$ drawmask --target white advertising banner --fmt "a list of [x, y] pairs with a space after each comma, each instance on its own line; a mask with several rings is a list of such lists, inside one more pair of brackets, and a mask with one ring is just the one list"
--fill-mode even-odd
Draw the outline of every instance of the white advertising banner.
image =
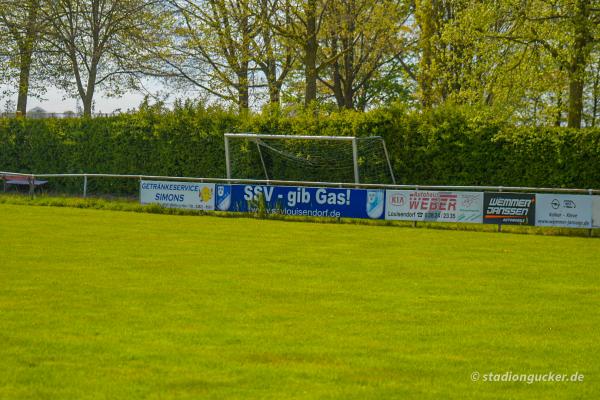
[[403, 190], [386, 190], [386, 212], [385, 219], [390, 220], [445, 222], [482, 223], [483, 219], [483, 202], [484, 196], [482, 192], [455, 192]]
[[594, 228], [600, 228], [600, 196], [591, 196], [592, 198], [592, 224]]
[[140, 184], [140, 204], [159, 204], [165, 207], [174, 208], [182, 208], [200, 210], [215, 210], [215, 184], [209, 183], [186, 182], [170, 181], [148, 181], [142, 180]]
[[536, 226], [548, 226], [574, 228], [591, 228], [592, 222], [592, 196], [586, 195], [552, 194], [536, 194]]

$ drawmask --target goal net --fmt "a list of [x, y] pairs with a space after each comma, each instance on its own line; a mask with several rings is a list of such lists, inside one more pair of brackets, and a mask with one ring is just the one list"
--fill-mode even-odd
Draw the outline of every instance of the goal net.
[[225, 137], [225, 148], [228, 178], [325, 182], [390, 184], [395, 182], [384, 140], [380, 137], [315, 136], [242, 134], [227, 133]]

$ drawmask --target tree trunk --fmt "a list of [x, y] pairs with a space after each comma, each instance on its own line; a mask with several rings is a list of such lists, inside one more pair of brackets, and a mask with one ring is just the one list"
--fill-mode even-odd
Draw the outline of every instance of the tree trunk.
[[280, 92], [276, 85], [271, 85], [270, 87], [269, 96], [269, 100], [270, 104], [275, 105], [279, 105], [280, 103]]
[[354, 47], [355, 19], [355, 5], [353, 0], [346, 0], [345, 9], [347, 15], [348, 25], [346, 28], [348, 32], [346, 33], [347, 37], [343, 40], [345, 53], [343, 57], [344, 61], [344, 107], [347, 109], [354, 109], [354, 90], [355, 74], [354, 61], [355, 51]]
[[273, 34], [269, 19], [270, 3], [266, 0], [260, 0], [261, 35], [264, 46], [265, 59], [263, 63], [259, 63], [267, 81], [269, 99], [269, 103], [279, 105], [280, 101], [280, 87], [277, 81], [277, 65], [273, 49]]
[[91, 117], [92, 115], [93, 101], [93, 89], [92, 91], [87, 93], [85, 97], [82, 99], [83, 105], [83, 116], [86, 117]]
[[307, 38], [305, 46], [305, 55], [304, 59], [305, 65], [305, 105], [309, 104], [317, 99], [317, 70], [316, 66], [317, 60], [317, 51], [318, 47], [317, 40], [316, 11], [316, 0], [309, 0], [306, 8]]
[[345, 102], [344, 97], [341, 80], [341, 77], [339, 69], [339, 64], [336, 60], [332, 65], [333, 73], [333, 90], [334, 96], [336, 100], [337, 106], [340, 108], [344, 107]]
[[281, 87], [278, 83], [276, 77], [276, 67], [273, 61], [273, 65], [269, 65], [269, 72], [270, 78], [268, 77], [269, 94], [269, 98], [270, 104], [275, 105], [280, 105], [280, 93]]
[[29, 88], [30, 72], [32, 56], [32, 52], [24, 49], [21, 56], [19, 79], [19, 83], [17, 105], [17, 114], [22, 116], [26, 116], [27, 108], [28, 96]]
[[600, 61], [599, 59], [596, 69], [593, 83], [592, 92], [592, 107], [591, 124], [592, 128], [596, 126], [596, 122], [598, 111], [598, 106], [600, 102]]
[[249, 20], [249, 16], [245, 14], [240, 20], [240, 29], [242, 33], [242, 40], [240, 54], [238, 76], [238, 104], [240, 112], [244, 112], [249, 109], [249, 61], [251, 52], [250, 47], [251, 37]]
[[91, 117], [93, 109], [93, 101], [97, 76], [97, 66], [99, 59], [93, 56], [93, 62], [88, 79], [86, 90], [82, 97], [83, 107], [83, 117]]
[[557, 127], [560, 127], [562, 122], [562, 94], [560, 90], [557, 94], [557, 109], [555, 121], [554, 125]]
[[20, 55], [20, 60], [19, 83], [17, 105], [17, 115], [26, 116], [28, 98], [31, 67], [33, 57], [33, 53], [37, 39], [38, 33], [38, 22], [39, 0], [32, 0], [28, 2], [29, 11], [28, 11], [26, 32], [23, 41], [19, 47]]
[[[331, 66], [332, 74], [332, 89], [338, 108], [343, 108], [344, 104], [344, 95], [342, 87], [339, 58], [336, 58]], [[338, 40], [337, 33], [333, 33], [331, 40], [330, 46], [332, 50], [332, 54], [337, 55], [339, 50]]]
[[246, 111], [249, 107], [249, 88], [248, 83], [247, 68], [243, 68], [241, 72], [238, 75], [238, 101], [239, 111]]
[[280, 101], [280, 95], [281, 85], [278, 81], [277, 76], [277, 67], [275, 59], [270, 54], [265, 66], [264, 71], [267, 81], [268, 88], [269, 94], [269, 100], [270, 104], [274, 104], [279, 105]]
[[580, 73], [576, 73], [570, 78], [569, 89], [569, 99], [568, 122], [568, 127], [573, 128], [581, 128], [581, 123], [583, 111], [583, 93], [584, 83]]
[[434, 54], [432, 41], [435, 28], [433, 4], [425, 0], [419, 0], [415, 2], [415, 14], [417, 22], [421, 29], [420, 40], [420, 47], [422, 50], [418, 80], [421, 104], [424, 107], [431, 107], [433, 100], [432, 96], [433, 90], [433, 83], [431, 67]]
[[344, 89], [344, 108], [349, 109], [354, 109], [354, 74], [353, 57], [353, 53], [351, 49], [344, 55], [344, 70], [345, 74]]
[[568, 127], [573, 128], [580, 128], [581, 126], [583, 111], [583, 99], [584, 79], [586, 64], [586, 59], [589, 52], [588, 45], [591, 40], [591, 36], [588, 27], [589, 7], [588, 0], [577, 0], [577, 14], [574, 19], [575, 31], [575, 39], [573, 45], [573, 57], [569, 66], [569, 94], [568, 117]]

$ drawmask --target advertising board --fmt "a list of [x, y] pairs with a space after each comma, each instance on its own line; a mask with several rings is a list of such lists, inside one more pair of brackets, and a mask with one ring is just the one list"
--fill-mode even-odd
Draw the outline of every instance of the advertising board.
[[157, 204], [171, 208], [181, 208], [210, 211], [215, 209], [215, 184], [209, 183], [186, 182], [172, 181], [152, 181], [142, 180], [140, 183], [140, 204]]
[[536, 226], [546, 226], [576, 228], [591, 228], [592, 222], [592, 196], [586, 195], [554, 194], [536, 194]]
[[348, 189], [316, 187], [256, 185], [216, 185], [216, 209], [222, 211], [255, 212], [262, 209], [269, 214], [277, 214], [293, 216], [333, 217], [379, 219], [383, 218], [385, 205], [385, 190]]
[[482, 192], [454, 192], [403, 190], [388, 190], [386, 193], [386, 211], [385, 218], [389, 220], [423, 221], [448, 222], [482, 223], [483, 215], [483, 198], [484, 196]]
[[600, 196], [591, 196], [592, 198], [592, 224], [593, 228], [600, 228]]
[[483, 222], [486, 224], [526, 225], [534, 225], [535, 221], [535, 194], [523, 193], [484, 193], [484, 207]]

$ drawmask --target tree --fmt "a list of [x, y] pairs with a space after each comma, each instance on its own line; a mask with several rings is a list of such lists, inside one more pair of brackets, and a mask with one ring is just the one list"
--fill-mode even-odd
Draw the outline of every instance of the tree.
[[411, 13], [410, 3], [399, 0], [333, 0], [328, 5], [328, 10], [325, 20], [326, 27], [321, 46], [322, 58], [332, 62], [320, 71], [319, 81], [331, 90], [340, 108], [355, 109], [359, 98], [363, 101], [359, 108], [366, 108], [365, 100], [369, 97], [359, 94], [368, 90], [373, 80], [398, 79], [398, 70], [401, 65], [395, 62], [403, 56], [407, 46], [408, 30], [407, 24]]
[[[539, 53], [536, 68], [543, 70], [549, 83], [556, 79], [567, 80], [567, 122], [569, 127], [580, 128], [582, 122], [584, 106], [584, 93], [586, 74], [590, 60], [590, 55], [600, 39], [598, 27], [600, 23], [600, 0], [534, 0], [526, 2], [515, 0], [506, 0], [498, 3], [505, 5], [501, 8], [505, 20], [509, 22], [509, 27], [503, 31], [494, 33], [490, 38], [506, 42], [523, 52], [531, 52], [532, 49]], [[560, 110], [563, 105], [562, 87], [556, 87], [554, 96], [555, 106]], [[560, 117], [555, 119], [560, 122]]]
[[319, 38], [321, 34], [329, 0], [281, 0], [281, 6], [285, 11], [287, 18], [283, 21], [272, 25], [274, 30], [284, 39], [289, 47], [296, 49], [296, 55], [302, 66], [304, 78], [304, 104], [308, 105], [317, 100], [318, 89], [317, 85], [319, 73], [331, 60], [319, 60]]
[[[418, 45], [420, 53], [418, 76], [419, 91], [418, 95], [423, 107], [429, 107], [448, 101], [464, 102], [461, 98], [469, 91], [468, 84], [465, 88], [465, 80], [473, 76], [473, 71], [480, 59], [476, 54], [477, 50], [469, 36], [452, 35], [453, 30], [466, 28], [459, 21], [463, 12], [468, 9], [467, 3], [471, 0], [440, 0], [436, 1], [422, 0], [415, 0], [415, 20], [419, 30], [419, 36]], [[472, 1], [472, 6], [476, 5], [476, 2]]]
[[174, 39], [159, 57], [167, 66], [156, 74], [165, 77], [177, 78], [193, 85], [216, 97], [236, 103], [241, 110], [248, 109], [250, 100], [250, 89], [256, 85], [249, 81], [256, 69], [251, 56], [252, 43], [256, 40], [257, 32], [256, 14], [250, 8], [251, 1], [247, 0], [234, 1], [230, 0], [169, 0], [169, 4], [174, 10], [177, 22], [174, 32]]
[[588, 113], [587, 111], [586, 125], [593, 127], [597, 126], [600, 119], [600, 51], [595, 51], [592, 55], [588, 73], [589, 73], [590, 88], [588, 101], [586, 103]]
[[91, 116], [94, 96], [98, 87], [101, 86], [114, 93], [119, 93], [122, 88], [134, 84], [136, 78], [144, 72], [144, 65], [149, 56], [148, 49], [162, 41], [160, 31], [166, 22], [167, 13], [163, 13], [161, 0], [60, 0], [48, 2], [48, 16], [50, 28], [44, 39], [50, 46], [55, 56], [51, 61], [53, 70], [56, 75], [56, 83], [67, 91], [76, 93], [83, 102], [83, 116]]
[[522, 122], [536, 124], [542, 123], [561, 124], [566, 112], [568, 127], [580, 127], [583, 114], [584, 93], [591, 51], [597, 46], [600, 20], [600, 2], [596, 0], [535, 0], [524, 2], [520, 0], [490, 0], [486, 1], [460, 0], [420, 1], [416, 2], [416, 20], [420, 29], [420, 48], [419, 93], [423, 106], [427, 107], [447, 101], [472, 104], [476, 103], [494, 106], [506, 111]]
[[4, 31], [3, 35], [7, 41], [2, 47], [7, 51], [0, 55], [0, 59], [4, 60], [4, 66], [5, 70], [10, 67], [17, 70], [18, 78], [17, 97], [17, 113], [24, 116], [27, 111], [27, 104], [30, 88], [31, 69], [33, 65], [34, 53], [38, 45], [38, 40], [42, 26], [41, 15], [42, 0], [0, 0], [0, 32]]
[[282, 7], [282, 0], [259, 0], [255, 11], [257, 23], [257, 35], [253, 38], [252, 45], [252, 49], [253, 59], [264, 75], [267, 85], [270, 104], [279, 104], [283, 85], [290, 72], [296, 67], [297, 55], [292, 45], [283, 38], [273, 26], [283, 27], [287, 25], [291, 19], [291, 16], [288, 8]]
[[439, 22], [435, 13], [436, 9], [433, 7], [433, 3], [426, 0], [415, 0], [415, 16], [417, 24], [420, 28], [419, 43], [419, 48], [421, 52], [420, 58], [419, 73], [418, 81], [420, 90], [419, 95], [422, 106], [426, 108], [430, 107], [433, 103], [433, 78], [432, 67], [434, 55], [434, 46], [433, 41], [437, 33], [439, 36]]
[[583, 113], [583, 105], [585, 77], [591, 51], [598, 42], [598, 24], [600, 24], [600, 2], [596, 0], [557, 0], [553, 2], [538, 0], [521, 6], [521, 12], [518, 28], [509, 37], [516, 40], [522, 39], [529, 43], [539, 43], [554, 60], [557, 68], [566, 72], [568, 81], [568, 127], [581, 128]]

